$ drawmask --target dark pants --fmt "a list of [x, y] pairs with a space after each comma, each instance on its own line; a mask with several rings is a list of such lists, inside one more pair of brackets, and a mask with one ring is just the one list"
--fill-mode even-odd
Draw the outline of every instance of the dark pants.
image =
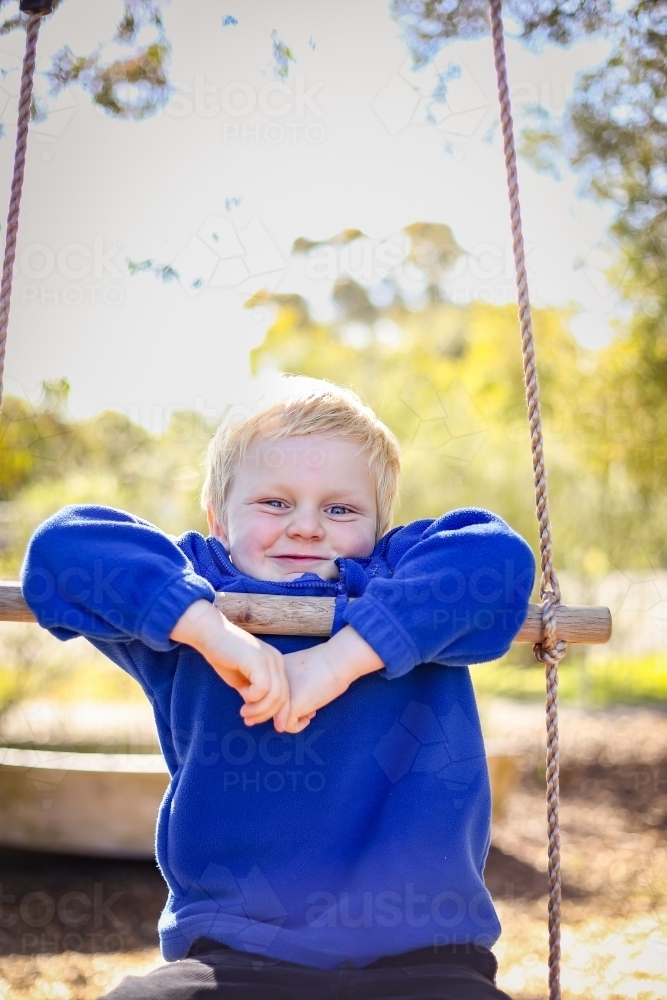
[[511, 1000], [494, 985], [496, 966], [495, 958], [489, 950], [458, 947], [427, 948], [381, 959], [362, 969], [323, 970], [234, 950], [202, 937], [194, 943], [186, 959], [165, 965], [142, 977], [129, 976], [101, 1000]]

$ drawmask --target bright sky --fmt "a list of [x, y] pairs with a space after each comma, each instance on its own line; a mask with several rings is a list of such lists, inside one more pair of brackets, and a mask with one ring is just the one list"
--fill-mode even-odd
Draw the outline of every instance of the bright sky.
[[[30, 141], [6, 367], [6, 392], [36, 396], [41, 380], [66, 375], [72, 383], [70, 412], [81, 417], [111, 405], [159, 431], [174, 406], [194, 407], [214, 414], [247, 391], [249, 349], [259, 342], [271, 316], [242, 308], [244, 297], [260, 286], [307, 293], [321, 311], [325, 308], [333, 272], [304, 270], [303, 260], [288, 260], [295, 237], [327, 238], [347, 227], [357, 227], [375, 241], [389, 238], [414, 221], [445, 221], [469, 255], [451, 280], [451, 297], [460, 302], [479, 297], [501, 302], [514, 300], [507, 203], [490, 39], [448, 47], [438, 67], [459, 66], [445, 105], [428, 101], [437, 80], [433, 72], [414, 73], [386, 0], [256, 0], [253, 4], [212, 0], [173, 0], [165, 9], [165, 23], [173, 48], [171, 75], [177, 89], [166, 109], [142, 122], [121, 122], [94, 111], [86, 95], [71, 87], [53, 106], [49, 120], [37, 128]], [[609, 262], [602, 243], [610, 212], [578, 197], [575, 178], [538, 175], [522, 161], [520, 179], [533, 301], [538, 305], [579, 305], [574, 330], [587, 346], [605, 342], [616, 304], [601, 272]], [[508, 57], [516, 119], [522, 103], [539, 100], [557, 113], [579, 69], [595, 65], [606, 52], [603, 42], [531, 54], [509, 40]], [[79, 55], [112, 37], [122, 3], [68, 0], [40, 33], [40, 66], [65, 42]], [[0, 65], [9, 70], [1, 81], [0, 112], [7, 134], [0, 144], [0, 188], [5, 218], [13, 152], [17, 67], [24, 39], [19, 34], [0, 39]], [[183, 280], [164, 284], [150, 274], [127, 275], [126, 258], [174, 264]], [[284, 83], [274, 74], [272, 31], [296, 56]], [[225, 15], [236, 17], [238, 24], [222, 27]], [[378, 245], [369, 243], [372, 262]]]

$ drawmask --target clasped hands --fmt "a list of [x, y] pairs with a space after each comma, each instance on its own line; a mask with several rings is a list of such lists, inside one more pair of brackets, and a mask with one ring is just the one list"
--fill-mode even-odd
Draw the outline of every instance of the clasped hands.
[[319, 709], [345, 692], [352, 682], [362, 675], [381, 669], [385, 665], [372, 648], [351, 626], [347, 626], [326, 642], [304, 650], [283, 655], [273, 647], [233, 624], [208, 601], [198, 600], [191, 605], [180, 618], [170, 636], [172, 640], [190, 645], [200, 652], [225, 683], [236, 689], [245, 701], [239, 712], [248, 727], [273, 719], [276, 730], [280, 732], [297, 733], [305, 729]]

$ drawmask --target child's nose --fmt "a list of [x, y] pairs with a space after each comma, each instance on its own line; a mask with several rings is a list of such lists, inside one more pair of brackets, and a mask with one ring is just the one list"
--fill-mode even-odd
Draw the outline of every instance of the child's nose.
[[321, 539], [324, 535], [324, 528], [320, 518], [316, 512], [305, 510], [296, 510], [292, 519], [288, 527], [287, 534], [291, 537], [299, 537], [311, 539]]

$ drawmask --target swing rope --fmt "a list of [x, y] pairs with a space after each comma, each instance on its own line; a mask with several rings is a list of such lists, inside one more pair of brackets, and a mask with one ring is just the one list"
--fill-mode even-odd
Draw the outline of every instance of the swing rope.
[[489, 0], [492, 35], [509, 197], [524, 375], [534, 477], [536, 512], [539, 527], [541, 567], [540, 594], [542, 613], [542, 641], [533, 646], [535, 658], [544, 664], [546, 680], [547, 748], [546, 763], [548, 837], [549, 919], [549, 1000], [560, 1000], [560, 908], [561, 900], [559, 800], [558, 695], [558, 663], [566, 654], [567, 644], [557, 637], [557, 611], [561, 601], [561, 593], [553, 563], [551, 524], [549, 515], [546, 472], [536, 359], [522, 229], [516, 156], [505, 52], [502, 16], [502, 0]]
[[30, 117], [37, 43], [42, 13], [29, 15], [26, 26], [26, 45], [23, 63], [18, 111], [16, 146], [6, 231], [4, 258], [0, 291], [0, 410], [2, 405], [5, 357], [14, 265], [15, 261], [21, 199], [25, 168], [29, 121]]

